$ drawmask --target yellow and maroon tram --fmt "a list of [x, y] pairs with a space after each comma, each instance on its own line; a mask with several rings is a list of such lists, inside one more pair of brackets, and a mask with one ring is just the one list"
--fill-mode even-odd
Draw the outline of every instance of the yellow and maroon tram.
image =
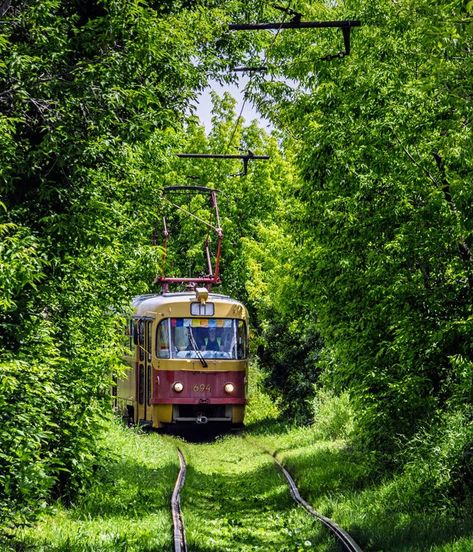
[[[236, 426], [243, 424], [247, 393], [248, 361], [248, 313], [243, 304], [227, 296], [211, 292], [211, 286], [220, 284], [219, 271], [221, 244], [223, 237], [217, 204], [217, 190], [198, 186], [172, 186], [164, 189], [168, 192], [186, 192], [208, 194], [211, 208], [215, 215], [215, 223], [203, 222], [216, 232], [217, 242], [214, 267], [212, 267], [209, 236], [205, 239], [204, 250], [209, 273], [197, 278], [158, 277], [155, 282], [162, 285], [162, 293], [136, 297], [133, 304], [134, 312], [128, 328], [130, 354], [126, 359], [129, 367], [124, 378], [116, 383], [114, 404], [130, 422], [159, 428], [172, 424], [224, 422]], [[165, 218], [163, 267], [165, 266], [168, 232]], [[169, 292], [170, 284], [184, 285], [187, 291]], [[200, 220], [198, 217], [173, 203], [173, 205]]]
[[197, 288], [195, 292], [168, 293], [140, 296], [133, 301], [135, 311], [129, 327], [131, 355], [127, 359], [129, 368], [125, 377], [117, 382], [116, 403], [124, 416], [134, 423], [159, 428], [168, 424], [225, 422], [237, 426], [243, 423], [247, 392], [248, 358], [248, 312], [242, 304], [224, 295], [209, 293], [206, 288]]

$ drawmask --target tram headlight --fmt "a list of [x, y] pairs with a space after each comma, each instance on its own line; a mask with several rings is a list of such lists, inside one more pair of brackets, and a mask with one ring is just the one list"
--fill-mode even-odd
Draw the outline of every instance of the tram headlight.
[[224, 386], [224, 391], [229, 394], [233, 393], [235, 389], [234, 385], [231, 383], [226, 383]]
[[179, 393], [183, 391], [184, 387], [183, 383], [179, 382], [175, 382], [172, 387], [175, 392]]

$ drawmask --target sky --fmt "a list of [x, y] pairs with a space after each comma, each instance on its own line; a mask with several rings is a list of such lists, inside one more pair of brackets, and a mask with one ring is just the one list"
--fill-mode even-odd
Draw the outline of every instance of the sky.
[[[196, 112], [205, 127], [207, 134], [211, 129], [211, 98], [210, 94], [213, 89], [221, 98], [225, 92], [229, 92], [237, 101], [236, 110], [237, 115], [239, 114], [244, 101], [243, 91], [248, 80], [248, 76], [240, 76], [238, 84], [229, 84], [221, 85], [215, 81], [211, 80], [210, 85], [199, 95]], [[274, 128], [258, 111], [248, 99], [244, 106], [242, 116], [248, 124], [256, 118], [262, 127], [268, 131]]]

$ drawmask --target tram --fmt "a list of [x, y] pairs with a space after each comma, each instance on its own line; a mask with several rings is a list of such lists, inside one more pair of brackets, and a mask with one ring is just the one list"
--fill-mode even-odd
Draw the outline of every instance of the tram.
[[130, 349], [131, 353], [127, 359], [129, 367], [124, 378], [117, 382], [116, 403], [123, 416], [132, 423], [160, 428], [170, 424], [195, 423], [199, 424], [219, 422], [237, 426], [243, 423], [247, 395], [248, 373], [248, 314], [244, 305], [226, 296], [207, 292], [207, 288], [197, 288], [195, 292], [164, 293], [137, 297], [134, 302], [135, 311], [129, 326]]
[[[210, 241], [207, 236], [204, 247], [208, 264], [208, 274], [197, 278], [159, 277], [154, 281], [162, 286], [162, 293], [137, 296], [133, 302], [133, 314], [127, 327], [129, 354], [126, 358], [128, 368], [124, 377], [117, 381], [112, 393], [115, 407], [129, 423], [159, 428], [176, 425], [224, 423], [234, 427], [243, 425], [248, 385], [248, 311], [242, 303], [227, 296], [212, 292], [212, 286], [220, 283], [219, 267], [222, 233], [218, 212], [216, 190], [192, 186], [165, 188], [168, 192], [185, 191], [209, 194], [210, 204], [216, 215], [215, 231], [217, 236], [215, 268], [211, 264]], [[166, 255], [168, 231], [164, 218], [164, 259]], [[168, 287], [175, 284], [186, 287], [184, 291], [171, 292]]]

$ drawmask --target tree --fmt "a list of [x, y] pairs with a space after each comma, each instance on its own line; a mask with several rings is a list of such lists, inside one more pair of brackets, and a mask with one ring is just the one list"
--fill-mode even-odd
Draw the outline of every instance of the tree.
[[[316, 312], [317, 327], [324, 341], [324, 382], [337, 390], [349, 389], [359, 410], [359, 436], [391, 461], [399, 446], [399, 435], [406, 439], [426, 424], [461, 407], [465, 428], [472, 415], [472, 386], [473, 355], [471, 335], [472, 305], [472, 195], [468, 177], [472, 166], [471, 95], [467, 88], [472, 76], [471, 16], [463, 2], [376, 2], [353, 0], [330, 5], [306, 3], [299, 6], [307, 19], [361, 19], [363, 26], [352, 31], [352, 53], [347, 57], [323, 62], [322, 58], [334, 51], [341, 39], [340, 31], [297, 31], [281, 33], [268, 55], [286, 80], [264, 82], [260, 89], [260, 106], [295, 139], [303, 183], [299, 192], [305, 211], [295, 227], [295, 234], [303, 236], [301, 270], [305, 277], [306, 312]], [[464, 432], [456, 461], [466, 463], [462, 450], [471, 440], [471, 432]], [[299, 84], [291, 89], [291, 78]]]
[[0, 305], [1, 343], [0, 400], [2, 407], [0, 502], [1, 528], [32, 519], [42, 502], [53, 494], [70, 498], [85, 485], [98, 461], [96, 437], [101, 415], [109, 409], [108, 393], [112, 373], [118, 369], [123, 348], [120, 327], [133, 295], [149, 290], [160, 259], [160, 250], [150, 244], [156, 222], [163, 174], [169, 169], [173, 146], [181, 140], [186, 112], [211, 70], [222, 63], [214, 50], [227, 16], [221, 10], [203, 3], [165, 3], [145, 2], [49, 0], [3, 2], [0, 30], [1, 65], [0, 121], [2, 146], [0, 231], [2, 235], [0, 281], [3, 288]]

